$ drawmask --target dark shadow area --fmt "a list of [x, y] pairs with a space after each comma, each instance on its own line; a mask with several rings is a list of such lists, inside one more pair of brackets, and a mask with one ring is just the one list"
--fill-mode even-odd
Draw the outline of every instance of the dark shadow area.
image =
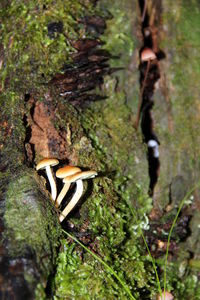
[[[158, 180], [160, 167], [159, 148], [160, 142], [154, 128], [154, 121], [152, 113], [154, 102], [153, 98], [155, 85], [160, 78], [159, 59], [163, 59], [165, 56], [164, 52], [158, 48], [157, 40], [153, 34], [155, 34], [151, 26], [147, 8], [147, 0], [138, 0], [141, 13], [141, 27], [143, 38], [143, 45], [139, 51], [140, 57], [139, 72], [140, 70], [140, 85], [141, 89], [140, 93], [141, 101], [141, 107], [139, 112], [139, 116], [141, 119], [141, 128], [144, 142], [147, 146], [147, 154], [149, 177], [150, 180], [148, 193], [150, 197], [153, 197], [155, 187]], [[153, 54], [155, 56], [152, 58], [148, 58], [142, 59], [142, 54], [144, 58], [145, 51]], [[158, 51], [154, 52], [154, 49], [159, 49]]]

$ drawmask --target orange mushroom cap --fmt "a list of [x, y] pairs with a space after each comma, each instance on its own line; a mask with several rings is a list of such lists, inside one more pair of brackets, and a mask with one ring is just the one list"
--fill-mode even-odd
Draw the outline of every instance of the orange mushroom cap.
[[56, 177], [61, 178], [61, 179], [74, 174], [82, 171], [81, 170], [81, 169], [77, 167], [68, 165], [64, 167], [63, 167], [58, 170], [57, 169], [56, 176]]
[[157, 58], [155, 54], [152, 50], [153, 49], [147, 48], [146, 48], [142, 51], [141, 56], [141, 61], [143, 62], [156, 59]]
[[58, 164], [59, 162], [57, 159], [53, 158], [45, 158], [43, 159], [37, 164], [36, 169], [37, 171], [41, 169], [43, 169], [48, 166], [54, 166]]

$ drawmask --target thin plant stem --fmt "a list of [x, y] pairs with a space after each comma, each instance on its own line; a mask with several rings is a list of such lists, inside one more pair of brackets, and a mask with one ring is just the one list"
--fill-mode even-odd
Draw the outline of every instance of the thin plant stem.
[[168, 236], [168, 240], [167, 244], [165, 260], [164, 271], [164, 300], [165, 300], [166, 283], [167, 266], [167, 264], [169, 249], [170, 241], [172, 233], [173, 230], [179, 216], [181, 209], [182, 209], [185, 202], [188, 198], [194, 191], [196, 189], [200, 186], [200, 183], [194, 186], [190, 189], [182, 200], [180, 204], [176, 215], [174, 219]]
[[78, 244], [85, 250], [90, 254], [106, 268], [115, 278], [119, 281], [123, 288], [127, 293], [130, 297], [130, 299], [135, 300], [137, 299], [132, 295], [132, 294], [130, 290], [124, 282], [110, 266], [106, 263], [97, 255], [90, 250], [75, 237], [66, 231], [62, 229], [62, 230], [66, 235], [72, 239]]
[[[156, 279], [158, 287], [158, 290], [161, 297], [162, 297], [162, 292], [160, 284], [160, 282], [157, 270], [155, 263], [155, 262], [152, 256], [146, 240], [142, 230], [139, 226], [140, 230], [140, 232], [146, 248], [149, 255], [150, 256], [154, 271], [155, 271]], [[130, 204], [126, 201], [135, 220], [137, 223], [137, 218]]]

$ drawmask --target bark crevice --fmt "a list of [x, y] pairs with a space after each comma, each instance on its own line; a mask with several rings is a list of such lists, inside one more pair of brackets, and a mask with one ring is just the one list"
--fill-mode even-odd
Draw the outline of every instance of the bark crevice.
[[147, 62], [140, 60], [139, 70], [140, 74], [140, 88], [139, 111], [138, 116], [141, 120], [141, 128], [143, 136], [143, 140], [147, 147], [147, 155], [149, 174], [150, 183], [149, 184], [149, 196], [153, 197], [156, 184], [158, 180], [160, 167], [159, 148], [160, 142], [155, 130], [154, 125], [153, 109], [154, 105], [154, 92], [157, 82], [160, 78], [160, 71], [159, 60], [164, 58], [165, 56], [164, 52], [159, 48], [158, 41], [158, 27], [160, 23], [161, 7], [161, 3], [151, 2], [146, 1], [148, 0], [141, 0], [139, 4], [141, 12], [141, 30], [142, 34], [143, 44], [140, 50], [140, 57], [143, 50], [147, 48], [151, 49], [156, 55], [156, 59]]

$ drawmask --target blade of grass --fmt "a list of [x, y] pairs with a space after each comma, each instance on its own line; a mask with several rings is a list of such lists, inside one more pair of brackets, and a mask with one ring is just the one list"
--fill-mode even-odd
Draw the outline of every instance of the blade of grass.
[[84, 249], [89, 253], [107, 269], [120, 283], [124, 289], [130, 297], [130, 299], [135, 300], [136, 300], [132, 294], [130, 290], [124, 282], [110, 266], [105, 262], [97, 255], [90, 250], [75, 237], [66, 231], [62, 229], [62, 230], [66, 235], [72, 239]]
[[165, 260], [164, 271], [164, 298], [165, 300], [166, 283], [167, 266], [168, 255], [170, 242], [171, 237], [172, 233], [172, 232], [177, 221], [178, 217], [185, 202], [188, 198], [194, 191], [195, 190], [200, 186], [200, 183], [194, 186], [187, 192], [185, 196], [180, 203], [177, 213], [174, 219], [168, 236], [168, 240], [167, 244]]
[[[144, 235], [142, 230], [139, 226], [140, 230], [140, 233], [144, 242], [146, 248], [149, 255], [150, 256], [153, 267], [156, 277], [157, 284], [158, 286], [158, 290], [161, 297], [162, 297], [162, 292], [160, 284], [160, 282], [157, 270], [155, 263], [155, 262], [152, 256], [149, 248]], [[137, 218], [129, 202], [127, 201], [126, 201], [132, 214], [135, 221], [137, 222]]]

